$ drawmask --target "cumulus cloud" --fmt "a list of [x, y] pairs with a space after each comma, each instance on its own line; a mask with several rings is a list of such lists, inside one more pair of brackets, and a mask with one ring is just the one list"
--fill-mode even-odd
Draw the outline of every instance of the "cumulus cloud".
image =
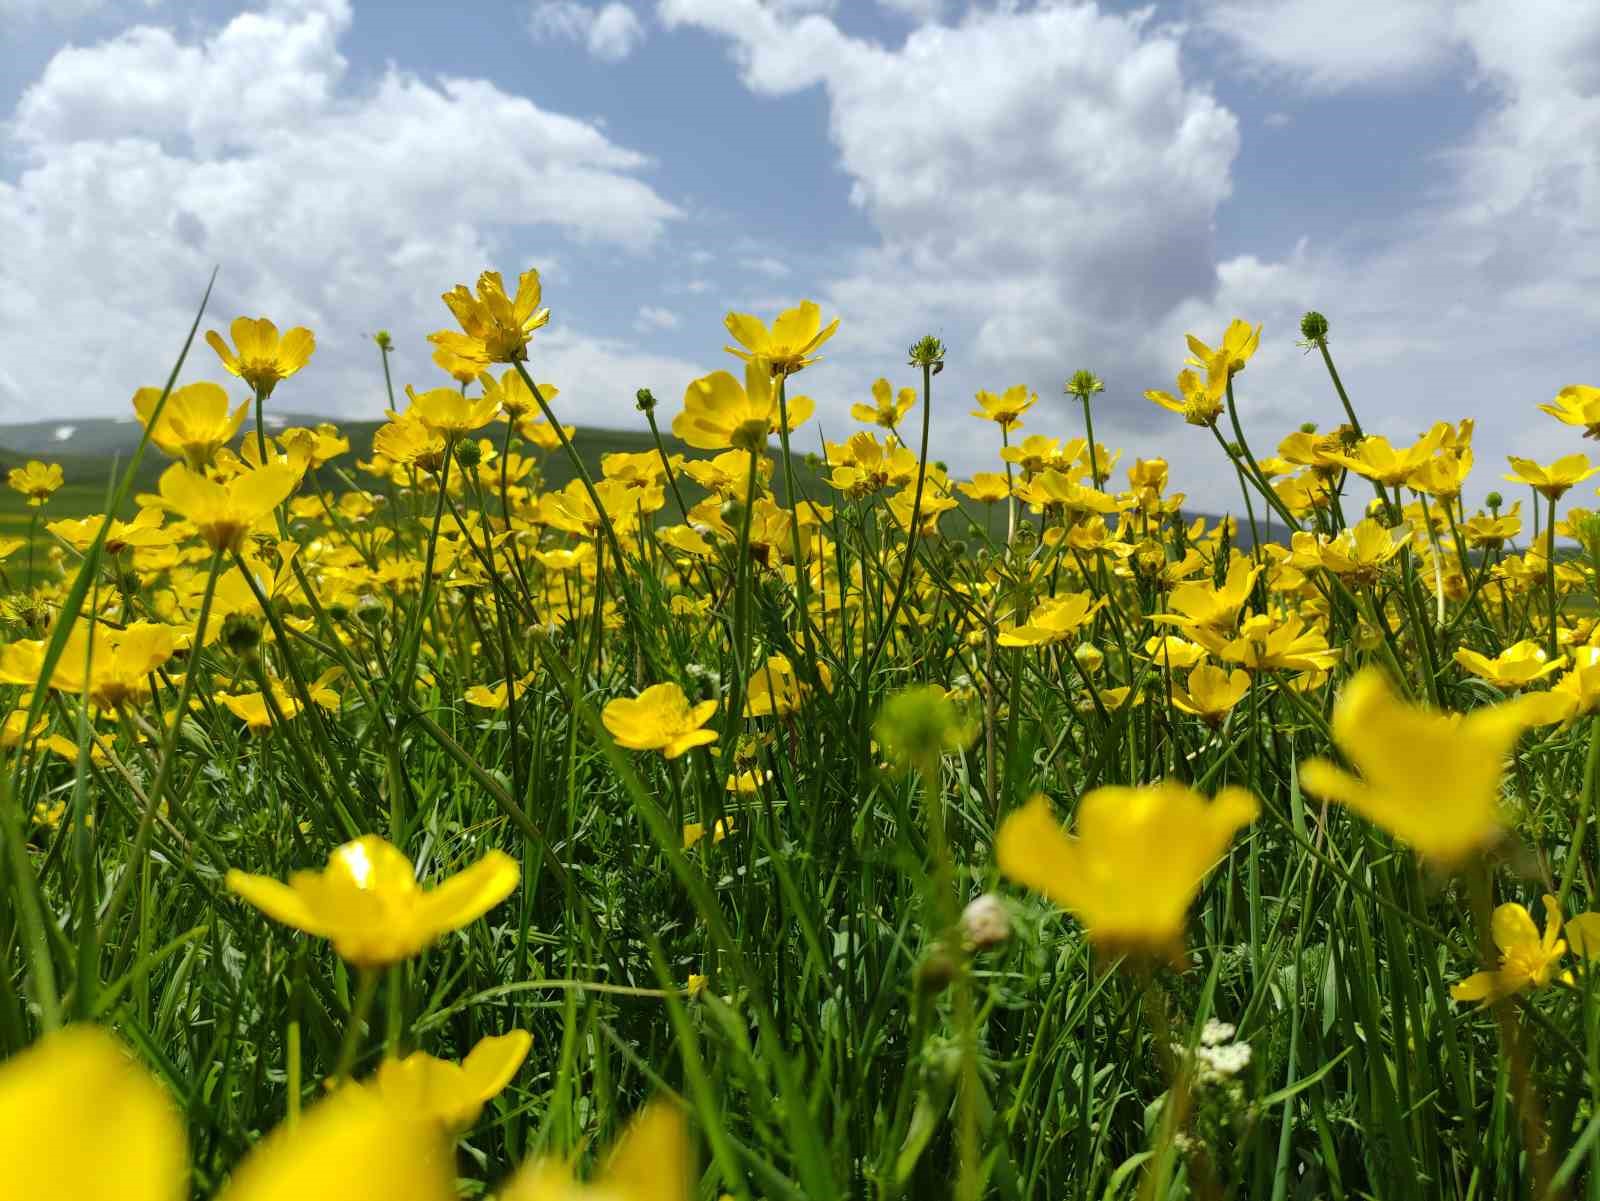
[[623, 61], [645, 40], [646, 31], [637, 14], [625, 3], [613, 2], [597, 7], [575, 0], [535, 0], [529, 14], [529, 31], [536, 40], [565, 39], [582, 43], [592, 56], [604, 62], [615, 63]]
[[652, 332], [677, 329], [681, 323], [680, 318], [671, 310], [660, 306], [644, 305], [639, 308], [634, 327], [642, 332]]
[[[4, 149], [22, 163], [14, 182], [0, 182], [0, 360], [0, 412], [13, 418], [36, 410], [42, 396], [58, 411], [120, 413], [136, 387], [165, 377], [213, 265], [222, 267], [210, 323], [247, 311], [316, 329], [319, 355], [282, 401], [309, 410], [374, 413], [376, 355], [365, 336], [380, 327], [394, 331], [402, 378], [427, 379], [425, 334], [447, 322], [437, 293], [491, 265], [512, 273], [535, 263], [545, 270], [547, 300], [560, 314], [564, 259], [591, 245], [633, 255], [649, 249], [682, 214], [642, 178], [651, 161], [582, 121], [548, 111], [481, 78], [427, 80], [393, 65], [370, 87], [352, 86], [339, 45], [352, 20], [347, 0], [276, 0], [192, 41], [150, 26], [135, 28], [98, 44], [63, 48], [23, 94], [6, 129]], [[560, 344], [563, 362], [594, 375], [593, 381], [556, 378], [566, 391], [618, 398], [611, 416], [622, 418], [624, 390], [610, 386], [633, 362], [625, 345], [607, 343], [608, 356], [590, 353], [570, 331]], [[217, 373], [202, 346], [189, 375]]]

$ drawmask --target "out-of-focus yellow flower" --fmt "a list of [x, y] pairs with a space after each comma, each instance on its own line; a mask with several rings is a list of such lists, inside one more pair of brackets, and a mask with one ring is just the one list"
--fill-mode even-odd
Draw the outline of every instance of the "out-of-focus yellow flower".
[[718, 707], [714, 699], [691, 705], [681, 687], [675, 681], [651, 686], [634, 698], [615, 698], [607, 704], [602, 713], [602, 720], [619, 745], [636, 750], [658, 750], [668, 759], [676, 758], [691, 748], [716, 742], [718, 731], [703, 728]]
[[1208, 652], [1204, 647], [1174, 635], [1151, 636], [1145, 643], [1145, 653], [1157, 665], [1174, 671], [1187, 670], [1203, 662]]
[[853, 420], [875, 425], [891, 431], [895, 430], [916, 402], [917, 398], [915, 390], [909, 387], [901, 388], [896, 394], [887, 378], [878, 378], [872, 386], [873, 404], [855, 403], [850, 410]]
[[1251, 678], [1247, 671], [1236, 669], [1231, 672], [1208, 664], [1200, 664], [1189, 673], [1186, 688], [1174, 683], [1171, 692], [1172, 703], [1180, 710], [1199, 717], [1214, 727], [1219, 725], [1249, 690]]
[[[682, 849], [687, 850], [695, 846], [706, 836], [707, 828], [703, 822], [689, 822], [682, 826]], [[732, 816], [717, 820], [712, 824], [711, 831], [713, 844], [718, 844], [735, 831], [735, 823]]]
[[495, 710], [503, 710], [508, 708], [512, 699], [520, 699], [535, 676], [531, 671], [519, 679], [512, 681], [510, 685], [504, 680], [488, 685], [475, 685], [466, 689], [462, 695], [466, 702], [477, 707]]
[[0, 1195], [22, 1201], [180, 1201], [188, 1195], [186, 1139], [178, 1112], [163, 1088], [107, 1033], [95, 1025], [71, 1025], [45, 1037], [0, 1066], [0, 1161], [5, 1180]]
[[429, 341], [450, 351], [461, 360], [477, 361], [481, 369], [492, 363], [510, 363], [527, 359], [527, 346], [533, 332], [549, 323], [550, 311], [541, 307], [542, 291], [538, 270], [529, 269], [520, 275], [515, 297], [507, 297], [500, 272], [485, 271], [478, 277], [475, 295], [462, 283], [441, 297], [461, 325], [463, 332], [441, 331], [429, 335]]
[[325, 871], [297, 871], [286, 885], [270, 877], [229, 870], [226, 881], [229, 889], [273, 919], [313, 935], [330, 938], [338, 954], [354, 965], [370, 967], [401, 961], [421, 951], [443, 934], [466, 926], [503, 900], [518, 885], [519, 865], [498, 849], [429, 891], [419, 886], [411, 861], [396, 847], [374, 834], [343, 844], [330, 855]]
[[230, 332], [235, 347], [230, 348], [217, 331], [207, 331], [206, 341], [218, 355], [225, 370], [243, 379], [262, 396], [269, 396], [277, 383], [299, 371], [309, 360], [315, 348], [315, 338], [311, 331], [303, 327], [295, 327], [280, 335], [275, 323], [264, 317], [254, 319], [240, 316], [231, 323]]
[[380, 1101], [369, 1089], [349, 1086], [311, 1108], [296, 1127], [280, 1126], [248, 1154], [216, 1201], [282, 1201], [286, 1198], [338, 1198], [342, 1201], [455, 1201], [455, 1174], [448, 1141], [439, 1125]]
[[471, 398], [452, 388], [439, 388], [417, 393], [408, 386], [407, 391], [411, 403], [407, 413], [417, 419], [428, 429], [447, 438], [455, 438], [487, 425], [494, 420], [500, 408], [500, 401], [488, 396]]
[[1170, 780], [1141, 788], [1103, 787], [1084, 794], [1077, 813], [1077, 837], [1069, 837], [1053, 816], [1050, 804], [1041, 794], [1004, 820], [996, 836], [996, 856], [1001, 872], [1077, 914], [1095, 945], [1110, 954], [1129, 953], [1175, 959], [1182, 955], [1185, 916], [1204, 876], [1225, 852], [1237, 831], [1256, 818], [1259, 806], [1254, 796], [1242, 788], [1226, 788], [1210, 802], [1182, 783]]
[[1455, 661], [1473, 675], [1507, 689], [1521, 688], [1559, 670], [1566, 662], [1566, 656], [1558, 656], [1552, 661], [1541, 643], [1531, 640], [1524, 640], [1510, 646], [1493, 659], [1469, 648], [1460, 648], [1454, 654]]
[[29, 507], [41, 507], [64, 482], [63, 470], [59, 464], [46, 464], [37, 460], [30, 460], [24, 466], [11, 469], [7, 476], [7, 484], [14, 491], [25, 497]]
[[[1542, 937], [1528, 910], [1517, 902], [1502, 904], [1495, 909], [1491, 921], [1492, 937], [1501, 954], [1501, 965], [1495, 970], [1479, 971], [1451, 987], [1451, 996], [1458, 1002], [1478, 1001], [1490, 1003], [1523, 991], [1543, 988], [1556, 978], [1558, 965], [1567, 952], [1567, 942], [1561, 938], [1562, 917], [1556, 897], [1546, 894], [1543, 898], [1546, 920]], [[1559, 977], [1570, 984], [1572, 975], [1568, 971]]]
[[1600, 387], [1574, 384], [1562, 388], [1552, 403], [1537, 405], [1540, 410], [1555, 417], [1563, 423], [1584, 429], [1584, 438], [1600, 438]]
[[727, 777], [725, 784], [725, 791], [741, 795], [752, 795], [759, 791], [760, 787], [772, 779], [773, 774], [770, 770], [764, 772], [757, 769], [750, 769]]
[[589, 1182], [579, 1182], [570, 1163], [543, 1157], [524, 1166], [500, 1193], [500, 1201], [689, 1201], [692, 1185], [690, 1150], [685, 1120], [679, 1111], [666, 1103], [656, 1102], [648, 1106], [621, 1136], [600, 1171]]
[[1037, 395], [1029, 390], [1026, 385], [1018, 384], [1008, 388], [999, 395], [986, 391], [978, 391], [975, 396], [979, 408], [972, 411], [971, 416], [995, 422], [1005, 431], [1022, 428], [1021, 416], [1037, 402]]
[[[734, 448], [755, 454], [764, 451], [768, 437], [778, 431], [781, 422], [776, 390], [772, 382], [773, 372], [763, 359], [753, 358], [747, 361], [743, 387], [729, 372], [719, 371], [691, 382], [686, 391], [683, 410], [673, 419], [672, 432], [687, 444], [698, 449], [715, 450]], [[790, 432], [801, 425], [814, 411], [813, 402], [806, 396], [785, 397]]]
[[1145, 397], [1160, 406], [1183, 416], [1187, 424], [1198, 426], [1212, 426], [1224, 411], [1224, 392], [1225, 378], [1220, 381], [1202, 377], [1193, 370], [1179, 371], [1176, 381], [1178, 396], [1159, 390], [1146, 390]]
[[1319, 758], [1302, 764], [1300, 781], [1307, 792], [1349, 806], [1445, 869], [1457, 867], [1498, 838], [1502, 828], [1499, 811], [1500, 785], [1513, 744], [1538, 717], [1522, 700], [1512, 700], [1463, 715], [1442, 713], [1406, 703], [1396, 696], [1381, 669], [1366, 668], [1344, 685], [1334, 709], [1332, 727], [1338, 748], [1363, 775], [1354, 776]]
[[1067, 593], [1040, 602], [1029, 615], [1025, 623], [1000, 632], [997, 641], [1000, 646], [1010, 647], [1048, 645], [1073, 637], [1107, 602], [1105, 597], [1097, 598], [1087, 593]]
[[200, 535], [213, 549], [239, 551], [250, 532], [291, 494], [299, 481], [299, 474], [287, 464], [271, 463], [241, 473], [223, 484], [193, 471], [184, 464], [172, 464], [159, 479], [160, 503], [193, 524]]
[[140, 421], [150, 432], [151, 441], [161, 450], [198, 471], [210, 464], [217, 451], [228, 443], [238, 433], [249, 407], [248, 398], [231, 410], [227, 393], [216, 383], [202, 381], [171, 391], [153, 427], [151, 421], [161, 397], [161, 389], [148, 387], [139, 389], [133, 397], [133, 406]]
[[1548, 499], [1557, 499], [1576, 484], [1593, 476], [1600, 468], [1591, 465], [1585, 455], [1577, 453], [1561, 457], [1547, 467], [1528, 459], [1508, 455], [1514, 473], [1501, 477], [1510, 482], [1528, 484]]
[[[276, 720], [268, 704], [266, 695], [260, 692], [238, 694], [219, 694], [216, 699], [220, 700], [234, 716], [244, 723], [251, 734], [260, 735], [270, 733]], [[298, 698], [284, 690], [281, 685], [274, 682], [272, 700], [285, 720], [291, 719], [299, 713], [301, 707]]]
[[[800, 681], [789, 659], [782, 655], [772, 655], [765, 663], [756, 668], [746, 686], [746, 699], [744, 716], [748, 718], [775, 714], [784, 715], [797, 711], [810, 691], [810, 686]], [[827, 664], [819, 661], [816, 668], [823, 689], [831, 689], [831, 671]]]
[[453, 1135], [469, 1128], [477, 1119], [486, 1103], [499, 1094], [510, 1082], [525, 1059], [531, 1045], [531, 1034], [517, 1029], [503, 1035], [482, 1038], [459, 1064], [439, 1059], [418, 1050], [403, 1059], [386, 1058], [371, 1081], [364, 1086], [374, 1092], [385, 1108], [435, 1124]]
[[[179, 631], [170, 626], [137, 621], [118, 631], [95, 623], [77, 623], [69, 633], [50, 678], [49, 687], [59, 691], [87, 696], [92, 706], [104, 709], [140, 704], [149, 698], [151, 673], [171, 658], [177, 648]], [[18, 641], [0, 648], [0, 682], [30, 686], [38, 686], [49, 639]]]
[[839, 325], [838, 317], [823, 328], [819, 305], [806, 299], [795, 307], [781, 312], [774, 321], [770, 331], [762, 320], [752, 315], [730, 312], [725, 319], [726, 329], [740, 345], [724, 347], [726, 351], [748, 362], [763, 361], [771, 375], [787, 375], [795, 373], [818, 360], [814, 352], [834, 335]]

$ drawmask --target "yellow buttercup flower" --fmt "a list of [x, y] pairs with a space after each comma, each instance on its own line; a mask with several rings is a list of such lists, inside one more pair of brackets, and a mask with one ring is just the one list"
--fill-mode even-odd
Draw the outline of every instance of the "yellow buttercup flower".
[[995, 503], [1006, 500], [1011, 494], [1011, 485], [1005, 474], [989, 472], [976, 472], [970, 481], [958, 483], [956, 488], [970, 498], [983, 503]]
[[1005, 431], [1022, 428], [1021, 416], [1037, 402], [1037, 395], [1028, 390], [1026, 385], [1017, 384], [998, 395], [987, 391], [979, 391], [974, 395], [979, 407], [971, 412], [972, 416], [995, 422]]
[[475, 296], [463, 283], [441, 296], [461, 326], [463, 332], [441, 331], [429, 335], [429, 341], [452, 352], [461, 360], [476, 361], [480, 371], [491, 363], [510, 363], [527, 359], [527, 345], [533, 332], [547, 324], [550, 318], [549, 309], [541, 307], [542, 291], [538, 270], [529, 269], [520, 275], [515, 297], [507, 297], [500, 272], [485, 271], [478, 277]]
[[1566, 425], [1583, 428], [1585, 438], [1600, 438], [1600, 387], [1574, 384], [1562, 388], [1552, 403], [1537, 405], [1540, 410], [1555, 417]]
[[1357, 443], [1353, 451], [1330, 451], [1329, 456], [1343, 466], [1367, 478], [1395, 487], [1403, 485], [1430, 459], [1441, 444], [1446, 426], [1442, 422], [1410, 447], [1396, 448], [1382, 435], [1369, 435]]
[[1226, 379], [1242, 370], [1258, 348], [1261, 329], [1259, 325], [1253, 327], [1243, 320], [1235, 317], [1229, 324], [1218, 347], [1213, 349], [1191, 334], [1186, 336], [1186, 341], [1193, 357], [1188, 361], [1207, 370], [1208, 377]]
[[96, 1025], [70, 1025], [20, 1052], [0, 1066], [0, 1195], [20, 1201], [180, 1201], [189, 1195], [186, 1141], [181, 1118], [167, 1093], [112, 1036]]
[[691, 1155], [685, 1119], [677, 1109], [659, 1101], [648, 1106], [621, 1136], [599, 1172], [587, 1183], [578, 1181], [569, 1162], [540, 1158], [523, 1167], [500, 1193], [501, 1201], [688, 1201], [692, 1193]]
[[[747, 361], [744, 387], [728, 372], [719, 371], [691, 382], [686, 391], [683, 410], [673, 419], [672, 432], [683, 441], [696, 449], [715, 450], [733, 448], [752, 453], [762, 452], [770, 435], [778, 432], [780, 416], [776, 390], [772, 383], [773, 371], [763, 359], [753, 358]], [[791, 433], [814, 412], [813, 402], [806, 396], [785, 397]]]
[[162, 505], [194, 524], [201, 537], [214, 549], [239, 551], [250, 532], [292, 493], [299, 482], [299, 473], [285, 463], [272, 463], [244, 471], [222, 484], [179, 463], [169, 467], [160, 477], [158, 488]]
[[1249, 673], [1240, 669], [1229, 671], [1207, 664], [1199, 664], [1188, 674], [1186, 688], [1173, 683], [1170, 699], [1179, 710], [1201, 718], [1212, 726], [1218, 726], [1249, 690], [1251, 678]]
[[330, 856], [325, 871], [297, 871], [286, 885], [272, 878], [230, 870], [226, 882], [229, 889], [271, 918], [305, 932], [330, 939], [339, 955], [356, 966], [372, 967], [401, 961], [421, 951], [443, 934], [466, 926], [503, 900], [516, 886], [520, 875], [517, 863], [498, 849], [431, 890], [424, 890], [416, 879], [412, 862], [398, 849], [377, 835], [368, 835], [340, 846]]
[[915, 390], [909, 387], [901, 388], [896, 394], [887, 378], [878, 378], [872, 386], [873, 404], [852, 404], [851, 417], [857, 421], [875, 425], [891, 431], [895, 430], [916, 402], [917, 398]]
[[1454, 660], [1472, 674], [1503, 688], [1522, 688], [1559, 670], [1566, 662], [1565, 655], [1550, 659], [1543, 645], [1533, 640], [1523, 640], [1508, 647], [1497, 656], [1491, 658], [1469, 648], [1460, 648], [1455, 653]]
[[659, 750], [666, 759], [675, 758], [694, 747], [708, 744], [718, 739], [718, 731], [703, 728], [718, 706], [714, 699], [691, 705], [680, 686], [670, 682], [648, 687], [635, 698], [617, 698], [606, 704], [601, 719], [619, 745], [636, 750]]
[[309, 360], [315, 348], [315, 338], [311, 331], [303, 327], [295, 327], [280, 335], [275, 323], [264, 317], [254, 319], [240, 316], [231, 323], [230, 332], [234, 345], [231, 349], [217, 331], [207, 331], [206, 341], [218, 355], [225, 370], [243, 379], [263, 397], [270, 395], [277, 383], [299, 371]]
[[471, 399], [454, 388], [440, 388], [418, 393], [408, 386], [406, 390], [411, 402], [406, 416], [414, 417], [428, 429], [447, 438], [457, 437], [490, 424], [496, 417], [501, 407], [500, 399], [486, 395]]
[[482, 1038], [459, 1064], [439, 1059], [418, 1050], [403, 1059], [386, 1058], [371, 1081], [364, 1086], [376, 1094], [387, 1109], [435, 1123], [451, 1134], [462, 1132], [476, 1121], [485, 1104], [504, 1090], [523, 1063], [531, 1046], [531, 1034], [517, 1029], [506, 1034]]
[[814, 352], [834, 335], [840, 324], [838, 317], [823, 328], [819, 306], [809, 299], [780, 313], [769, 330], [762, 320], [752, 315], [730, 312], [725, 319], [725, 326], [741, 347], [725, 346], [726, 351], [748, 362], [763, 360], [772, 375], [790, 375], [817, 361]]
[[[703, 822], [689, 822], [682, 826], [682, 849], [688, 850], [695, 846], [706, 836], [707, 828]], [[719, 844], [734, 831], [734, 818], [728, 817], [716, 821], [712, 824], [711, 831], [713, 844]]]
[[520, 678], [511, 682], [509, 686], [504, 679], [492, 685], [474, 685], [465, 690], [462, 697], [467, 703], [477, 707], [495, 710], [507, 709], [513, 699], [520, 699], [534, 678], [534, 673], [530, 671]]
[[[1543, 988], [1556, 978], [1557, 967], [1567, 951], [1567, 943], [1560, 938], [1562, 918], [1557, 899], [1548, 893], [1542, 898], [1546, 917], [1545, 930], [1541, 936], [1528, 910], [1518, 903], [1504, 903], [1495, 909], [1491, 921], [1491, 935], [1501, 954], [1501, 964], [1496, 970], [1480, 971], [1451, 987], [1451, 996], [1458, 1001], [1479, 1001], [1490, 1003], [1522, 991]], [[1571, 973], [1562, 973], [1560, 978], [1571, 983]]]
[[48, 464], [35, 460], [31, 460], [23, 466], [11, 469], [7, 477], [8, 486], [26, 498], [29, 507], [42, 507], [52, 494], [61, 487], [64, 481], [63, 468], [58, 464]]
[[171, 391], [153, 428], [151, 421], [161, 397], [161, 389], [143, 387], [135, 393], [132, 404], [140, 421], [150, 432], [151, 441], [164, 452], [198, 470], [210, 464], [216, 453], [238, 433], [249, 407], [248, 399], [232, 409], [226, 392], [216, 383], [199, 382]]
[[1176, 382], [1178, 397], [1164, 391], [1152, 389], [1145, 392], [1146, 398], [1168, 410], [1182, 415], [1188, 424], [1199, 426], [1212, 426], [1224, 411], [1224, 393], [1225, 377], [1220, 380], [1202, 376], [1188, 369], [1179, 372]]
[[[745, 718], [789, 714], [797, 711], [810, 691], [810, 686], [800, 681], [789, 659], [782, 655], [772, 655], [765, 663], [756, 668], [746, 686]], [[816, 666], [823, 689], [831, 689], [831, 671], [827, 664], [819, 661]]]
[[1203, 878], [1226, 851], [1236, 832], [1255, 818], [1260, 806], [1244, 788], [1226, 788], [1210, 802], [1181, 782], [1170, 780], [1143, 787], [1103, 787], [1084, 794], [1077, 813], [1077, 837], [1069, 837], [1053, 816], [1049, 802], [1040, 794], [1005, 819], [996, 835], [996, 856], [1001, 872], [1078, 915], [1095, 945], [1110, 954], [1128, 953], [1174, 959], [1181, 955], [1186, 914]]
[[444, 465], [447, 443], [444, 434], [424, 422], [419, 416], [407, 411], [374, 432], [372, 443], [373, 453], [394, 465], [404, 467], [414, 466], [430, 473], [437, 473]]
[[[138, 621], [120, 630], [86, 622], [75, 625], [68, 635], [47, 685], [58, 691], [87, 696], [94, 708], [109, 709], [124, 705], [138, 705], [149, 699], [151, 674], [174, 654], [179, 644], [179, 630], [166, 625]], [[0, 648], [0, 682], [35, 687], [39, 683], [49, 639], [19, 641]]]
[[1025, 623], [1000, 632], [997, 639], [999, 645], [1009, 647], [1048, 645], [1073, 637], [1107, 602], [1106, 597], [1096, 598], [1087, 593], [1068, 593], [1041, 601], [1030, 613]]
[[1600, 467], [1592, 466], [1585, 455], [1578, 453], [1565, 456], [1545, 467], [1529, 459], [1507, 456], [1514, 472], [1501, 477], [1510, 482], [1528, 484], [1548, 499], [1557, 499], [1573, 486], [1600, 472]]
[[1358, 778], [1319, 758], [1303, 763], [1299, 780], [1308, 793], [1351, 807], [1440, 866], [1453, 869], [1497, 839], [1502, 829], [1499, 811], [1500, 783], [1514, 744], [1526, 728], [1538, 719], [1535, 710], [1517, 699], [1462, 715], [1441, 713], [1406, 703], [1395, 695], [1383, 671], [1368, 667], [1345, 684], [1334, 707], [1332, 727], [1338, 748], [1363, 775]]

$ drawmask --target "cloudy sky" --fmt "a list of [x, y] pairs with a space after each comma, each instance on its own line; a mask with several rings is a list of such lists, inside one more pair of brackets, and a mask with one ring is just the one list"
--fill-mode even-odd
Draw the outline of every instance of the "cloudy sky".
[[[320, 347], [310, 367], [277, 394], [283, 409], [377, 416], [383, 399], [372, 331], [393, 330], [402, 381], [438, 382], [423, 336], [447, 323], [438, 293], [484, 268], [540, 267], [554, 320], [536, 343], [536, 376], [558, 382], [567, 421], [633, 425], [632, 392], [646, 384], [674, 411], [690, 378], [729, 364], [721, 318], [730, 307], [766, 315], [807, 296], [844, 321], [826, 362], [801, 378], [832, 437], [878, 374], [911, 384], [903, 347], [926, 331], [948, 341], [951, 367], [936, 382], [934, 446], [957, 470], [986, 467], [994, 431], [966, 418], [973, 390], [1027, 383], [1042, 396], [1029, 430], [1075, 431], [1060, 383], [1079, 366], [1104, 376], [1096, 432], [1136, 453], [1166, 453], [1192, 496], [1218, 506], [1236, 495], [1208, 437], [1142, 399], [1145, 388], [1171, 386], [1188, 330], [1212, 341], [1233, 315], [1264, 324], [1262, 350], [1240, 381], [1241, 412], [1259, 452], [1303, 421], [1335, 424], [1339, 407], [1318, 362], [1295, 346], [1299, 313], [1314, 306], [1331, 318], [1335, 357], [1369, 429], [1409, 438], [1436, 418], [1477, 417], [1481, 492], [1511, 452], [1545, 457], [1584, 445], [1532, 407], [1569, 382], [1600, 383], [1600, 3], [1578, 0], [1164, 0], [1154, 5], [1008, 0], [404, 0], [0, 0], [0, 421], [125, 412], [134, 388], [164, 378], [213, 265], [221, 265], [212, 323], [246, 312], [314, 328]], [[187, 376], [220, 374], [202, 345]]]

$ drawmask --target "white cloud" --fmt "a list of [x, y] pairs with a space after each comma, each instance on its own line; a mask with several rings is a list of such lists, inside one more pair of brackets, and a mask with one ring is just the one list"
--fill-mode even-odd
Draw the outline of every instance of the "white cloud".
[[577, 0], [535, 0], [529, 14], [529, 31], [536, 40], [566, 39], [582, 43], [593, 57], [608, 63], [616, 63], [628, 58], [645, 39], [646, 31], [638, 16], [627, 4], [614, 1], [597, 8]]
[[660, 306], [644, 305], [639, 308], [634, 327], [642, 332], [652, 332], [677, 329], [681, 323], [680, 319], [673, 311]]
[[[165, 378], [213, 264], [222, 268], [207, 325], [222, 326], [237, 312], [266, 313], [283, 325], [309, 324], [320, 338], [313, 366], [283, 389], [283, 405], [313, 410], [375, 413], [382, 388], [368, 334], [381, 327], [394, 331], [401, 381], [431, 376], [423, 335], [449, 322], [437, 294], [489, 266], [510, 273], [538, 264], [559, 326], [564, 265], [552, 249], [599, 244], [635, 254], [655, 244], [680, 211], [639, 177], [651, 160], [608, 139], [589, 123], [548, 111], [483, 79], [424, 80], [393, 65], [368, 88], [350, 86], [340, 45], [352, 18], [346, 0], [276, 0], [193, 42], [158, 29], [136, 28], [101, 43], [62, 49], [21, 97], [0, 148], [21, 162], [15, 182], [0, 182], [0, 348], [0, 411], [13, 418], [45, 396], [72, 413], [121, 413], [135, 387]], [[574, 367], [606, 380], [661, 361], [636, 359], [612, 342], [616, 361], [606, 365], [571, 331], [542, 340]], [[564, 388], [611, 398], [622, 415], [622, 394], [551, 373]], [[203, 344], [190, 359], [189, 377], [220, 374]]]
[[[56, 23], [71, 23], [113, 7], [113, 0], [0, 0], [0, 20], [22, 22], [47, 19]], [[141, 6], [147, 9], [153, 9], [160, 6], [163, 0], [140, 0]]]

